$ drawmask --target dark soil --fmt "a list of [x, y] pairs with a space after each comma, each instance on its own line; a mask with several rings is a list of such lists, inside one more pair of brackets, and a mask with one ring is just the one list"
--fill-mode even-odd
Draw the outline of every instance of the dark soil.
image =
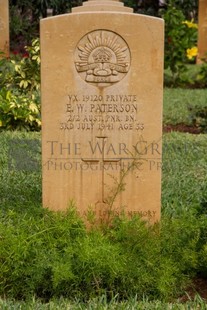
[[175, 131], [189, 133], [194, 134], [198, 134], [202, 133], [202, 129], [198, 127], [192, 125], [188, 125], [181, 123], [180, 124], [172, 125], [173, 124], [164, 125], [163, 127], [163, 131], [166, 132], [170, 132]]
[[179, 298], [180, 302], [185, 302], [189, 300], [189, 299], [193, 300], [196, 295], [200, 295], [206, 302], [207, 300], [207, 279], [199, 278], [195, 278], [193, 282], [186, 290], [186, 294], [182, 296]]

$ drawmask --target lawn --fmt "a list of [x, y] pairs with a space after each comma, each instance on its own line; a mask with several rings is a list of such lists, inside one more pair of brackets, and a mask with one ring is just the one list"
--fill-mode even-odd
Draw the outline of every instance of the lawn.
[[165, 88], [164, 93], [164, 102], [163, 121], [165, 125], [170, 124], [176, 124], [183, 123], [187, 125], [193, 125], [193, 118], [194, 120], [196, 110], [199, 110], [207, 106], [207, 89], [192, 89], [172, 88]]
[[79, 301], [73, 302], [66, 300], [61, 299], [59, 300], [54, 300], [44, 304], [39, 301], [34, 299], [30, 301], [26, 302], [22, 302], [6, 301], [0, 299], [0, 306], [2, 310], [64, 310], [118, 310], [177, 310], [206, 309], [206, 303], [197, 295], [194, 300], [186, 302], [185, 304], [177, 302], [175, 303], [164, 303], [159, 301], [151, 302], [143, 299], [143, 301], [137, 301], [136, 297], [128, 301], [122, 302], [117, 302], [115, 297], [109, 303], [104, 295], [102, 297], [91, 300], [87, 303], [83, 303]]
[[[87, 231], [81, 221], [73, 211], [65, 216], [53, 214], [42, 210], [41, 201], [41, 157], [40, 132], [16, 132], [2, 131], [0, 137], [0, 197], [1, 201], [0, 250], [0, 261], [2, 273], [0, 277], [0, 296], [6, 296], [8, 300], [0, 300], [0, 309], [197, 309], [205, 309], [205, 302], [198, 296], [182, 305], [180, 301], [188, 287], [193, 285], [194, 278], [207, 276], [207, 154], [207, 134], [196, 135], [178, 132], [164, 133], [163, 138], [162, 216], [161, 226], [147, 227], [138, 219], [115, 219], [114, 227], [99, 229], [93, 227], [92, 231]], [[164, 89], [164, 124], [192, 124], [189, 107], [206, 107], [207, 90]], [[16, 143], [23, 147], [24, 152], [17, 153]], [[26, 298], [30, 301], [11, 301]]]

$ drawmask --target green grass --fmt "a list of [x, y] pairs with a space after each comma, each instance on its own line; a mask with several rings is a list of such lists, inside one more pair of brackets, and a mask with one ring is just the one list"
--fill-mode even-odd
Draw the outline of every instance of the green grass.
[[183, 133], [178, 133], [174, 132], [174, 133], [164, 135], [163, 144], [163, 167], [162, 190], [162, 212], [165, 214], [177, 216], [185, 213], [196, 212], [207, 214], [207, 139], [207, 135], [202, 134], [200, 135], [195, 135]]
[[190, 110], [191, 108], [200, 107], [198, 108], [207, 107], [207, 89], [191, 89], [171, 88], [164, 88], [164, 98], [163, 121], [164, 124], [176, 124], [183, 123], [188, 125], [192, 125], [192, 114]]
[[[40, 164], [41, 160], [40, 139], [40, 133], [35, 133], [19, 132], [15, 132], [2, 132], [0, 136], [0, 143], [1, 147], [0, 158], [0, 186], [1, 208], [6, 210], [9, 208], [13, 208], [20, 212], [24, 212], [28, 210], [32, 210], [34, 208], [41, 208], [41, 173]], [[29, 167], [24, 170], [15, 166], [13, 168], [13, 160], [14, 158], [16, 163], [24, 164], [24, 157], [20, 154], [15, 154], [15, 141], [27, 141], [38, 141], [39, 145], [36, 149], [36, 153], [30, 154], [39, 164], [39, 169], [34, 169], [31, 171]], [[29, 161], [30, 165], [32, 163]]]
[[[156, 226], [150, 234], [139, 222], [117, 222], [114, 229], [104, 232], [94, 230], [92, 234], [88, 234], [79, 220], [70, 213], [66, 216], [53, 215], [42, 210], [41, 203], [41, 169], [35, 169], [18, 170], [9, 165], [11, 148], [14, 141], [35, 141], [40, 139], [40, 133], [2, 132], [0, 136], [1, 153], [0, 158], [1, 167], [0, 171], [1, 219], [0, 233], [1, 237], [0, 255], [3, 259], [2, 271], [5, 277], [0, 286], [4, 285], [9, 297], [20, 298], [36, 294], [45, 298], [52, 296], [57, 298], [64, 294], [78, 298], [104, 294], [106, 287], [110, 287], [111, 293], [106, 293], [112, 296], [122, 290], [122, 297], [126, 298], [136, 294], [139, 301], [145, 293], [151, 299], [159, 298], [166, 302], [184, 292], [185, 287], [197, 273], [207, 274], [206, 220], [207, 208], [207, 155], [206, 151], [207, 143], [206, 134], [196, 135], [177, 133], [165, 134], [163, 141], [162, 217], [162, 225], [160, 239], [156, 233]], [[29, 154], [40, 164], [40, 154], [38, 144], [37, 151]], [[20, 161], [24, 162], [25, 158], [21, 156]], [[156, 302], [157, 310], [161, 306]], [[162, 255], [157, 255], [162, 248]], [[130, 292], [126, 292], [126, 288], [130, 288]], [[100, 284], [98, 278], [103, 279]]]
[[124, 302], [120, 302], [116, 301], [116, 297], [109, 302], [107, 301], [106, 296], [103, 295], [102, 297], [91, 300], [87, 303], [83, 303], [79, 301], [73, 302], [66, 300], [62, 299], [58, 300], [54, 300], [44, 304], [39, 301], [35, 299], [25, 302], [19, 302], [8, 300], [0, 300], [0, 306], [2, 310], [65, 310], [136, 310], [195, 310], [193, 309], [206, 310], [206, 303], [197, 295], [194, 300], [186, 302], [187, 303], [183, 304], [178, 301], [173, 303], [164, 303], [159, 301], [151, 302], [145, 300], [141, 301], [137, 301], [137, 297]]
[[[164, 134], [163, 141], [162, 213], [162, 223], [159, 236], [156, 227], [149, 230], [138, 221], [128, 222], [124, 220], [116, 223], [113, 229], [104, 231], [94, 229], [91, 233], [85, 230], [83, 223], [71, 213], [66, 216], [56, 215], [43, 211], [41, 203], [41, 164], [40, 133], [12, 132], [0, 132], [0, 202], [1, 206], [0, 217], [0, 269], [5, 278], [0, 280], [1, 298], [5, 293], [8, 299], [0, 299], [0, 309], [145, 309], [206, 309], [206, 304], [199, 297], [182, 305], [177, 298], [184, 293], [186, 286], [197, 274], [207, 276], [207, 219], [207, 134], [194, 135], [181, 133]], [[188, 102], [205, 106], [206, 90], [165, 89], [164, 120], [174, 118], [175, 123], [187, 119], [187, 110]], [[16, 152], [16, 141], [25, 150], [26, 157]], [[29, 301], [15, 301], [11, 298], [20, 299], [28, 295]], [[30, 299], [35, 295], [44, 298], [44, 304], [38, 299]], [[89, 301], [81, 302], [82, 296], [90, 297]], [[32, 151], [33, 141], [36, 147]], [[177, 106], [174, 99], [178, 99]], [[131, 291], [126, 292], [129, 287]], [[59, 297], [65, 295], [64, 299]]]
[[[207, 154], [206, 156], [207, 140], [206, 135], [195, 135], [180, 133], [164, 134], [163, 155], [163, 171], [162, 204], [164, 213], [179, 214], [191, 210], [195, 211], [205, 205], [207, 198]], [[0, 178], [1, 208], [6, 210], [10, 208], [23, 212], [34, 209], [41, 208], [41, 181], [40, 158], [40, 154], [32, 154], [34, 157], [38, 155], [35, 159], [39, 164], [36, 170], [23, 171], [10, 168], [8, 166], [11, 161], [13, 154], [10, 154], [12, 142], [17, 139], [36, 140], [40, 139], [40, 133], [30, 133], [6, 132], [1, 134], [0, 139], [1, 150], [0, 157]]]

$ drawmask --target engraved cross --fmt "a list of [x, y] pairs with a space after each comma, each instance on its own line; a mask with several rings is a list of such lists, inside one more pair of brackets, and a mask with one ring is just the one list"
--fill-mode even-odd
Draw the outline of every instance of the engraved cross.
[[100, 139], [101, 139], [102, 143], [101, 155], [102, 155], [101, 159], [89, 159], [91, 158], [86, 159], [82, 158], [81, 160], [84, 162], [89, 163], [94, 163], [96, 164], [100, 162], [103, 165], [101, 171], [101, 182], [102, 186], [101, 195], [101, 201], [99, 202], [106, 203], [105, 193], [104, 189], [105, 183], [105, 173], [104, 165], [109, 163], [113, 163], [120, 162], [121, 159], [106, 159], [105, 156], [105, 139], [107, 139], [107, 137], [105, 136], [98, 136], [95, 138]]

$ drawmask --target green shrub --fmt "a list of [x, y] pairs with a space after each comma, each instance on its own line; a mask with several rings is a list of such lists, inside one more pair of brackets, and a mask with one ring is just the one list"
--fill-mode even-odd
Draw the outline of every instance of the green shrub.
[[197, 47], [195, 46], [197, 41], [197, 25], [191, 21], [186, 21], [182, 11], [176, 8], [172, 5], [170, 3], [166, 11], [163, 15], [165, 22], [165, 69], [170, 68], [173, 76], [172, 85], [182, 84], [182, 82], [186, 82], [184, 76], [181, 80], [181, 76], [186, 70], [186, 64], [190, 59], [194, 60], [197, 53]]
[[122, 300], [136, 295], [139, 300], [145, 296], [151, 300], [155, 299], [168, 300], [172, 297], [178, 296], [189, 282], [190, 277], [195, 273], [198, 262], [198, 257], [197, 253], [198, 245], [204, 246], [200, 239], [200, 231], [199, 222], [192, 217], [185, 217], [175, 220], [164, 219], [161, 226], [157, 225], [151, 226], [147, 225], [138, 218], [128, 219], [124, 218], [115, 218], [111, 226], [104, 229], [92, 228], [89, 232], [77, 215], [74, 209], [69, 209], [67, 213], [55, 213], [44, 211], [31, 217], [28, 213], [20, 217], [14, 210], [6, 213], [1, 212], [0, 238], [0, 265], [1, 269], [0, 288], [0, 295], [15, 298], [25, 299], [34, 296], [48, 300], [53, 297], [58, 298], [62, 296], [72, 299], [77, 298], [85, 300], [105, 294], [110, 299], [116, 295]]
[[34, 90], [40, 90], [40, 46], [39, 39], [34, 39], [31, 46], [25, 46], [26, 54], [22, 56], [21, 55], [11, 56], [11, 58], [2, 58], [0, 61], [0, 87], [5, 87], [9, 89], [17, 89], [22, 92], [31, 92]]
[[198, 85], [201, 85], [199, 86], [204, 88], [207, 87], [207, 61], [205, 60], [200, 66], [200, 68], [196, 78], [196, 83], [198, 83]]
[[198, 1], [196, 0], [190, 0], [192, 1], [186, 0], [181, 0], [183, 1], [177, 0], [166, 0], [164, 1], [167, 6], [172, 5], [177, 9], [181, 11], [184, 15], [186, 19], [191, 19], [192, 17], [196, 19], [197, 21], [198, 13]]
[[3, 58], [0, 61], [0, 112], [0, 128], [12, 130], [18, 129], [35, 130], [39, 130], [41, 125], [40, 116], [40, 95], [39, 91], [40, 85], [40, 51], [39, 40], [37, 39], [32, 42], [32, 47], [26, 47], [27, 55], [21, 58], [17, 57], [12, 57], [11, 59]]
[[[55, 293], [54, 287], [56, 287], [57, 276], [57, 267], [59, 268], [59, 272], [62, 276], [62, 280], [66, 277], [70, 281], [68, 270], [70, 262], [70, 253], [67, 254], [68, 247], [72, 247], [78, 236], [83, 234], [84, 230], [80, 221], [76, 218], [74, 213], [70, 212], [65, 217], [58, 214], [52, 215], [46, 212], [42, 218], [38, 214], [36, 218], [25, 215], [23, 219], [18, 218], [17, 213], [10, 211], [7, 216], [2, 219], [1, 228], [1, 272], [1, 278], [0, 287], [4, 290], [7, 286], [8, 295], [18, 298], [24, 298], [30, 295], [35, 294], [42, 297], [48, 298]], [[63, 262], [68, 262], [64, 266], [64, 273], [62, 272]], [[10, 269], [11, 276], [7, 277]], [[4, 227], [7, 222], [7, 227]], [[64, 291], [62, 286], [62, 292]], [[2, 294], [2, 289], [0, 294]]]
[[[184, 135], [180, 133], [167, 134], [164, 138], [164, 163], [173, 164], [168, 170], [163, 170], [163, 197], [162, 222], [152, 227], [137, 218], [128, 219], [123, 216], [112, 219], [110, 226], [96, 228], [96, 224], [87, 229], [72, 207], [65, 213], [54, 213], [42, 209], [41, 202], [41, 179], [40, 170], [34, 171], [11, 169], [9, 156], [15, 157], [13, 151], [15, 140], [18, 145], [26, 143], [40, 138], [40, 133], [14, 132], [3, 132], [0, 137], [0, 179], [1, 207], [0, 216], [0, 296], [22, 299], [26, 299], [35, 296], [47, 300], [53, 298], [65, 297], [71, 299], [89, 300], [90, 298], [104, 295], [107, 301], [117, 295], [117, 300], [125, 300], [136, 295], [138, 300], [143, 300], [143, 296], [149, 300], [170, 300], [181, 295], [194, 276], [206, 276], [207, 212], [206, 153], [206, 140], [204, 135]], [[33, 159], [37, 155], [40, 162], [40, 146], [31, 154]], [[26, 161], [22, 154], [21, 160]]]
[[12, 51], [24, 52], [25, 45], [31, 44], [33, 38], [39, 36], [39, 17], [38, 13], [34, 7], [34, 1], [24, 0], [9, 0], [9, 6], [10, 28], [10, 47]]
[[40, 110], [39, 93], [35, 92], [31, 95], [22, 93], [15, 92], [4, 88], [0, 90], [0, 129], [14, 130], [18, 129], [33, 130], [40, 130], [41, 125], [40, 116]]

